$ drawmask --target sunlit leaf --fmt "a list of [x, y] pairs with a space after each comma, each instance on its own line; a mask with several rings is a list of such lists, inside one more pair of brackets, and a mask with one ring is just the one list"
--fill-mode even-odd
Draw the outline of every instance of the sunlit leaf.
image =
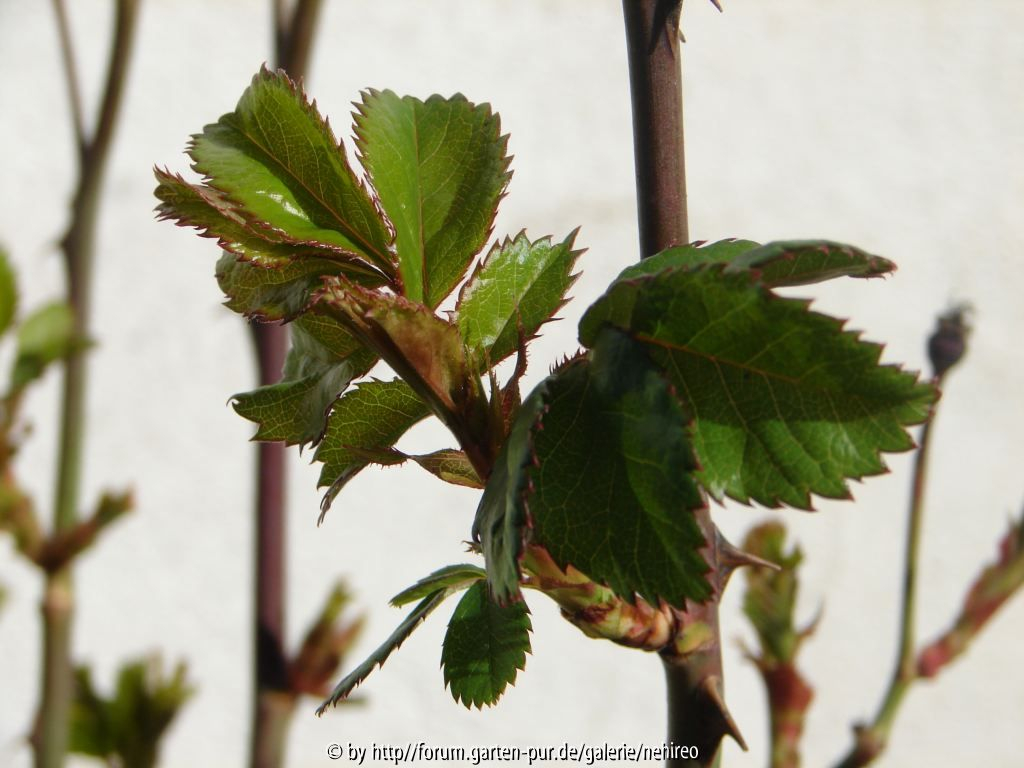
[[501, 136], [498, 116], [492, 114], [489, 105], [474, 105], [459, 94], [448, 99], [435, 95], [424, 101], [409, 96], [401, 97], [392, 92], [370, 90], [364, 93], [355, 118], [358, 151], [384, 210], [395, 228], [395, 241], [404, 293], [409, 299], [435, 308], [454, 288], [489, 235], [499, 200], [509, 179], [506, 137]]
[[491, 599], [486, 584], [478, 582], [468, 589], [460, 601], [450, 621], [443, 645], [442, 660], [445, 681], [455, 699], [469, 708], [494, 704], [500, 697], [508, 684], [514, 684], [518, 671], [524, 669], [529, 650], [531, 625], [526, 604], [522, 601], [501, 605]]

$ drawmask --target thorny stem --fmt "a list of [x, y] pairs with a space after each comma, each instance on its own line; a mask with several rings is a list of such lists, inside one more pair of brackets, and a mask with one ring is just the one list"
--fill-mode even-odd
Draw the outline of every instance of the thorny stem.
[[[685, 244], [689, 240], [686, 196], [679, 28], [682, 0], [623, 0], [630, 76], [641, 256], [648, 257], [672, 245]], [[698, 649], [684, 654], [670, 648], [662, 652], [668, 692], [668, 739], [677, 745], [698, 746], [700, 758], [691, 761], [669, 760], [668, 765], [714, 765], [722, 737], [733, 729], [721, 699], [722, 671], [718, 613], [718, 595], [704, 604], [690, 607], [686, 620], [704, 625], [710, 639]], [[714, 528], [706, 508], [695, 514], [707, 542], [716, 542]], [[717, 558], [715, 546], [709, 545], [710, 580], [717, 581]]]
[[[256, 477], [255, 618], [255, 660], [250, 765], [254, 768], [276, 768], [283, 764], [286, 739], [294, 701], [289, 692], [288, 665], [285, 642], [286, 525], [285, 521], [286, 463], [285, 444], [278, 442], [266, 442], [258, 445]], [[284, 0], [273, 0], [275, 63], [297, 81], [306, 74], [321, 0], [297, 0], [289, 13]], [[288, 332], [286, 326], [274, 324], [252, 324], [251, 328], [258, 364], [260, 386], [279, 382], [288, 346]]]
[[[73, 200], [70, 226], [61, 243], [67, 269], [68, 297], [79, 337], [89, 337], [92, 268], [101, 188], [123, 93], [136, 25], [138, 0], [117, 0], [115, 26], [102, 99], [94, 133], [88, 137], [85, 132], [79, 86], [63, 0], [54, 0], [79, 160], [79, 176]], [[70, 653], [73, 591], [70, 571], [66, 567], [48, 576], [42, 605], [43, 631], [42, 695], [34, 737], [36, 768], [56, 768], [64, 763], [67, 745], [68, 719], [73, 686]], [[79, 501], [83, 441], [86, 374], [86, 355], [81, 351], [72, 354], [65, 363], [53, 527], [58, 532], [75, 526]]]
[[[907, 693], [917, 678], [915, 620], [920, 539], [923, 517], [925, 489], [932, 429], [936, 405], [929, 419], [922, 428], [919, 448], [915, 457], [906, 543], [898, 652], [895, 669], [878, 712], [870, 725], [856, 727], [855, 742], [849, 753], [837, 764], [837, 768], [856, 768], [869, 764], [885, 749], [899, 709]], [[934, 381], [937, 388], [941, 386], [943, 376], [935, 376]]]

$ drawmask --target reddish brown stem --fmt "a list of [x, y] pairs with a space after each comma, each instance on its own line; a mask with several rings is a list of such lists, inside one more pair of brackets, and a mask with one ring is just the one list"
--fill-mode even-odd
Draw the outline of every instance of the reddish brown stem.
[[[650, 256], [666, 248], [689, 241], [685, 173], [681, 71], [681, 56], [678, 31], [682, 0], [623, 0], [631, 89], [640, 243], [642, 257]], [[698, 747], [699, 757], [695, 760], [668, 760], [668, 765], [714, 765], [722, 737], [735, 730], [721, 699], [722, 671], [717, 597], [703, 605], [691, 607], [686, 620], [705, 625], [711, 640], [692, 652], [663, 651], [661, 655], [665, 668], [668, 693], [669, 740], [677, 745]], [[696, 515], [707, 542], [715, 542], [714, 528], [706, 509]], [[717, 581], [717, 549], [712, 544], [708, 550], [712, 582]]]

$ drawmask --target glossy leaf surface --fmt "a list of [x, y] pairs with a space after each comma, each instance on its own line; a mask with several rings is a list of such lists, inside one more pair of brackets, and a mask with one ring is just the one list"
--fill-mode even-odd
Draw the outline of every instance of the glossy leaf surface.
[[665, 370], [694, 417], [693, 438], [704, 486], [718, 499], [724, 494], [741, 501], [810, 508], [810, 493], [841, 499], [849, 496], [845, 480], [884, 472], [880, 451], [905, 451], [914, 445], [904, 427], [926, 420], [936, 391], [895, 366], [879, 365], [881, 346], [859, 340], [858, 334], [842, 330], [843, 322], [809, 310], [807, 301], [781, 298], [753, 282], [749, 273], [724, 274], [720, 266], [692, 269], [677, 269], [618, 282], [586, 313], [579, 326], [582, 344], [592, 346], [607, 323], [627, 330], [648, 348], [654, 361]]
[[486, 584], [478, 582], [468, 589], [460, 601], [450, 621], [443, 645], [442, 660], [445, 681], [455, 699], [469, 708], [494, 704], [501, 696], [507, 685], [514, 683], [518, 671], [524, 669], [530, 642], [531, 625], [526, 604], [517, 602], [501, 605], [491, 599]]
[[550, 319], [565, 304], [567, 292], [577, 277], [571, 271], [580, 252], [572, 250], [575, 232], [560, 243], [552, 244], [550, 237], [531, 242], [522, 231], [514, 238], [495, 245], [461, 290], [458, 308], [458, 325], [466, 346], [495, 364], [518, 350], [520, 333], [527, 341], [535, 336], [539, 327]]
[[284, 74], [263, 70], [254, 77], [235, 109], [194, 137], [190, 150], [197, 171], [241, 209], [252, 225], [269, 231], [271, 237], [363, 256], [388, 273], [393, 269], [388, 247], [390, 237], [366, 190], [357, 179], [329, 125]]
[[405, 297], [435, 307], [452, 291], [489, 235], [499, 200], [510, 178], [505, 137], [500, 136], [499, 120], [488, 105], [474, 105], [459, 94], [448, 99], [435, 95], [424, 101], [409, 96], [399, 97], [393, 91], [365, 91], [355, 118], [358, 151], [383, 208], [395, 228], [395, 243]]
[[457, 590], [467, 588], [476, 582], [485, 578], [485, 571], [477, 566], [469, 564], [447, 565], [420, 580], [414, 585], [404, 590], [390, 600], [392, 606], [400, 607], [416, 600], [420, 600], [441, 589], [450, 590]]

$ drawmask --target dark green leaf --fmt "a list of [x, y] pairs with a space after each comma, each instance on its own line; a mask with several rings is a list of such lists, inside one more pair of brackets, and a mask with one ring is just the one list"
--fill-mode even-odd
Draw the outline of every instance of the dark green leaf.
[[14, 273], [9, 263], [6, 252], [0, 247], [0, 336], [6, 331], [15, 317], [17, 306], [17, 287]]
[[233, 253], [224, 252], [217, 264], [216, 275], [219, 285], [228, 298], [226, 305], [235, 312], [264, 321], [289, 320], [305, 310], [314, 291], [321, 286], [323, 276], [341, 274], [342, 270], [337, 263], [316, 259], [304, 259], [288, 262], [282, 262], [280, 266], [268, 268], [239, 260]]
[[491, 113], [489, 105], [473, 105], [460, 95], [447, 99], [434, 95], [424, 102], [409, 96], [400, 98], [391, 91], [365, 91], [355, 119], [357, 146], [382, 206], [395, 228], [395, 242], [405, 297], [435, 308], [454, 288], [489, 235], [500, 198], [510, 176], [506, 152], [507, 138], [500, 136], [499, 118]]
[[285, 74], [263, 70], [256, 75], [235, 109], [194, 137], [189, 151], [198, 172], [237, 206], [251, 227], [268, 230], [267, 237], [365, 257], [388, 275], [394, 272], [388, 249], [389, 235], [368, 194], [351, 169], [344, 152], [327, 123]]
[[852, 246], [823, 240], [773, 242], [745, 252], [730, 260], [725, 272], [740, 272], [749, 270], [757, 281], [768, 287], [806, 285], [845, 276], [860, 278], [878, 277], [894, 271], [896, 267], [891, 261], [868, 253]]
[[500, 245], [496, 244], [460, 291], [458, 310], [458, 324], [466, 346], [476, 353], [484, 353], [492, 366], [517, 350], [521, 331], [525, 339], [531, 339], [542, 324], [546, 322], [564, 305], [566, 293], [577, 277], [571, 271], [580, 252], [571, 250], [576, 232], [571, 233], [562, 243], [552, 245], [550, 237], [531, 243], [522, 231], [514, 240], [507, 238]]
[[531, 473], [534, 489], [528, 500], [535, 542], [545, 547], [561, 569], [571, 565], [596, 581], [607, 583], [617, 594], [632, 602], [635, 593], [656, 606], [661, 599], [678, 608], [686, 599], [701, 601], [712, 592], [705, 576], [708, 568], [699, 550], [706, 544], [692, 512], [705, 503], [693, 474], [697, 467], [688, 436], [688, 418], [661, 371], [652, 363], [643, 347], [621, 332], [609, 329], [598, 335], [589, 359], [577, 359], [549, 378], [548, 408], [533, 439], [538, 466]]
[[469, 588], [459, 603], [450, 621], [443, 646], [442, 659], [444, 679], [456, 701], [460, 701], [468, 708], [494, 704], [502, 694], [509, 683], [514, 684], [518, 670], [524, 669], [529, 650], [531, 625], [526, 604], [522, 602], [500, 605], [492, 600], [484, 583], [478, 582]]
[[15, 359], [11, 376], [11, 389], [15, 392], [42, 375], [49, 365], [85, 348], [88, 343], [76, 333], [73, 314], [70, 307], [62, 302], [54, 302], [35, 310], [21, 322], [18, 329]]
[[320, 487], [331, 486], [323, 504], [325, 512], [341, 487], [369, 463], [369, 459], [352, 449], [388, 449], [414, 425], [429, 415], [430, 409], [401, 379], [388, 382], [374, 380], [362, 383], [339, 399], [334, 405], [329, 417], [326, 433], [315, 454], [315, 460], [323, 463], [319, 483]]
[[486, 578], [486, 572], [477, 566], [469, 564], [459, 564], [446, 566], [421, 579], [414, 585], [404, 590], [390, 600], [390, 604], [396, 607], [400, 607], [416, 600], [420, 600], [439, 590], [447, 590], [451, 593], [467, 588], [476, 582]]
[[819, 282], [843, 276], [866, 278], [880, 276], [896, 270], [891, 261], [865, 252], [852, 246], [824, 240], [778, 241], [761, 246], [754, 242], [743, 240], [724, 240], [710, 244], [696, 243], [671, 248], [629, 267], [621, 273], [618, 279], [623, 280], [656, 273], [672, 267], [694, 267], [707, 264], [725, 264], [725, 272], [749, 272], [759, 282], [768, 287], [794, 286]]
[[524, 401], [511, 426], [507, 439], [498, 455], [477, 509], [472, 531], [473, 539], [481, 544], [490, 588], [493, 595], [500, 602], [520, 599], [520, 566], [529, 520], [525, 497], [529, 488], [528, 467], [534, 463], [533, 436], [545, 407], [548, 380], [544, 380]]
[[746, 240], [728, 239], [708, 244], [699, 241], [691, 244], [669, 248], [629, 266], [621, 272], [616, 281], [625, 280], [657, 273], [669, 268], [682, 267], [694, 267], [706, 264], [728, 263], [745, 253], [760, 247], [758, 243]]
[[375, 668], [383, 665], [387, 659], [412, 633], [427, 616], [451, 594], [450, 590], [443, 588], [435, 591], [423, 599], [406, 617], [389, 637], [363, 662], [339, 682], [330, 695], [317, 710], [317, 715], [322, 715], [328, 707], [334, 705], [348, 697], [351, 692], [368, 677]]
[[352, 341], [354, 350], [345, 357], [338, 357], [309, 334], [302, 325], [294, 325], [291, 348], [285, 362], [282, 382], [233, 396], [233, 406], [238, 414], [260, 425], [253, 439], [265, 441], [284, 441], [287, 445], [317, 442], [324, 432], [331, 406], [353, 380], [365, 374], [376, 361], [375, 356]]
[[717, 499], [726, 494], [740, 501], [810, 508], [810, 493], [841, 499], [850, 496], [845, 481], [885, 471], [879, 452], [908, 450], [913, 444], [904, 427], [926, 420], [936, 395], [933, 388], [895, 366], [879, 366], [880, 345], [861, 341], [856, 333], [842, 331], [842, 321], [809, 311], [807, 301], [781, 298], [755, 283], [750, 274], [724, 274], [719, 266], [692, 270], [678, 269], [618, 282], [586, 313], [580, 324], [580, 339], [586, 347], [595, 343], [599, 329], [608, 323], [624, 328], [647, 346], [654, 360], [663, 367], [694, 417], [693, 441], [701, 468], [700, 481]]

